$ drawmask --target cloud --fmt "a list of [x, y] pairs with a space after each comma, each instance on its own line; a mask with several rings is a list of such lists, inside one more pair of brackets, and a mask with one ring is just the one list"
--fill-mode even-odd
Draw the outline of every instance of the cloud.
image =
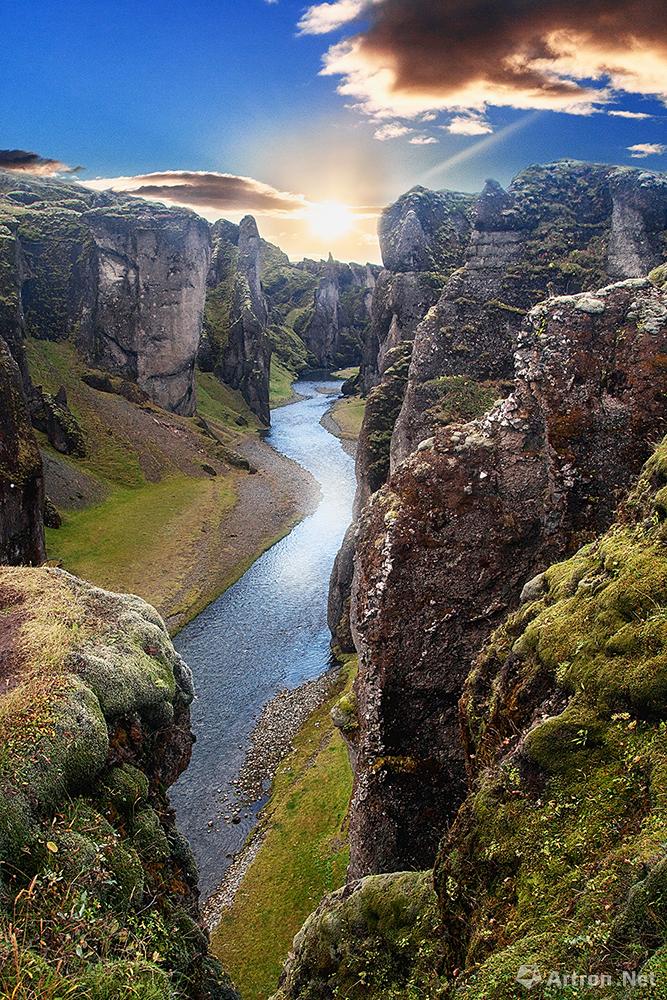
[[659, 143], [639, 143], [628, 147], [631, 157], [639, 159], [648, 157], [654, 155], [661, 155], [667, 151], [667, 145]]
[[8, 170], [23, 173], [29, 173], [47, 176], [59, 174], [72, 174], [82, 170], [81, 166], [72, 167], [58, 160], [43, 157], [34, 152], [15, 149], [0, 150], [0, 169]]
[[443, 126], [449, 133], [471, 136], [489, 134], [493, 132], [492, 126], [480, 116], [470, 115], [460, 115], [453, 118], [448, 125]]
[[392, 140], [410, 134], [412, 129], [399, 123], [388, 123], [379, 127], [374, 133], [374, 137], [381, 142]]
[[381, 2], [381, 0], [336, 0], [336, 2], [319, 3], [308, 8], [298, 23], [298, 28], [301, 34], [319, 35], [330, 33], [360, 17], [373, 3]]
[[610, 116], [635, 120], [644, 120], [652, 118], [653, 116], [646, 113], [634, 112], [622, 110], [611, 110], [607, 112]]
[[301, 33], [320, 34], [346, 26], [364, 16], [359, 32], [331, 46], [324, 57], [323, 74], [342, 78], [338, 90], [369, 114], [414, 117], [437, 110], [461, 112], [467, 109], [482, 111], [489, 106], [509, 106], [520, 109], [549, 110], [582, 115], [593, 114], [621, 92], [656, 96], [667, 102], [667, 6], [663, 0], [542, 0], [538, 4], [517, 0], [379, 0], [339, 0], [333, 3], [316, 3], [309, 8], [300, 23]]
[[304, 212], [308, 203], [303, 195], [280, 191], [269, 185], [248, 177], [215, 172], [179, 171], [167, 171], [126, 177], [102, 178], [84, 182], [93, 189], [128, 193], [151, 199], [173, 203], [196, 209], [217, 212], [254, 212], [266, 215], [290, 215]]
[[410, 144], [417, 145], [428, 145], [437, 144], [438, 140], [434, 136], [420, 135], [416, 135], [409, 139]]

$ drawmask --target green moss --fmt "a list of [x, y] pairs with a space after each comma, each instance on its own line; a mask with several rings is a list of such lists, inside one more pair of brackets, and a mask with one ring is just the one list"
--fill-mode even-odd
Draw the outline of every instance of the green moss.
[[445, 996], [445, 984], [438, 973], [441, 957], [436, 938], [437, 912], [430, 873], [408, 872], [368, 877], [330, 896], [308, 920], [295, 939], [293, 956], [287, 964], [285, 985], [273, 1000], [296, 997], [302, 1000], [321, 1000], [326, 997], [354, 1000], [434, 1000]]
[[[663, 443], [646, 467], [622, 521], [570, 559], [547, 570], [539, 599], [524, 606], [494, 634], [469, 680], [463, 703], [479, 778], [441, 850], [436, 875], [445, 920], [446, 942], [464, 973], [456, 990], [460, 998], [515, 997], [517, 966], [534, 964], [543, 970], [603, 971], [619, 978], [623, 969], [638, 972], [663, 941], [667, 922], [664, 845], [667, 841], [667, 655], [667, 551], [658, 506], [667, 445]], [[609, 989], [608, 996], [628, 996], [620, 986]], [[537, 997], [552, 995], [544, 985], [534, 991]]]
[[240, 986], [244, 1000], [265, 1000], [276, 987], [281, 968], [296, 933], [306, 917], [325, 894], [343, 884], [349, 857], [346, 822], [352, 779], [347, 750], [330, 717], [330, 711], [338, 697], [349, 697], [356, 661], [349, 657], [337, 690], [327, 702], [313, 713], [295, 739], [293, 752], [280, 767], [273, 784], [270, 801], [262, 817], [258, 835], [264, 839], [230, 909], [224, 911], [221, 920], [212, 937], [212, 949]]
[[464, 423], [481, 417], [491, 408], [494, 403], [509, 392], [511, 384], [501, 381], [478, 381], [463, 375], [457, 376], [442, 376], [427, 382], [425, 386], [431, 397], [435, 400], [427, 411], [433, 421], [441, 425], [452, 423]]

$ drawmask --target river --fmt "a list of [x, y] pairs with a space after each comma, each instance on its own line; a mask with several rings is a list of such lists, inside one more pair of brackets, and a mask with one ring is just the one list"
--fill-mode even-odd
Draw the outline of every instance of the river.
[[[355, 486], [354, 463], [337, 438], [324, 429], [319, 421], [334, 399], [324, 393], [340, 385], [340, 381], [299, 380], [293, 388], [304, 399], [272, 412], [272, 425], [266, 439], [270, 445], [307, 469], [321, 486], [321, 498], [316, 511], [256, 561], [242, 578], [179, 633], [174, 644], [193, 671], [196, 695], [192, 708], [192, 725], [196, 738], [190, 766], [169, 792], [179, 827], [194, 851], [199, 867], [202, 898], [206, 898], [219, 884], [222, 876], [254, 825], [264, 799], [249, 807], [238, 802], [233, 783], [240, 771], [250, 736], [263, 706], [281, 689], [295, 687], [321, 674], [328, 668], [330, 635], [326, 619], [328, 584], [333, 562], [351, 516]], [[232, 823], [226, 817], [240, 811], [241, 822]]]

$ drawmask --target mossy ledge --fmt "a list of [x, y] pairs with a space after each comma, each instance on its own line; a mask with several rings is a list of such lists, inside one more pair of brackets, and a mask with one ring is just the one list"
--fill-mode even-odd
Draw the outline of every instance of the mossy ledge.
[[69, 996], [81, 1000], [206, 1000], [232, 1000], [237, 996], [208, 949], [208, 940], [200, 925], [194, 859], [175, 827], [165, 791], [188, 763], [192, 739], [188, 720], [192, 691], [190, 672], [173, 648], [159, 614], [141, 599], [97, 589], [58, 569], [0, 568], [0, 614], [2, 621], [0, 680], [0, 995], [32, 1000]]
[[297, 936], [276, 1000], [377, 1000], [388, 997], [471, 1000], [514, 1000], [524, 988], [516, 980], [522, 965], [536, 972], [530, 997], [667, 997], [667, 802], [664, 791], [667, 760], [667, 540], [665, 495], [667, 438], [648, 463], [611, 529], [566, 561], [554, 565], [524, 588], [523, 605], [494, 633], [479, 657], [466, 685], [460, 711], [468, 742], [469, 792], [440, 849], [434, 873], [370, 876], [327, 898]]

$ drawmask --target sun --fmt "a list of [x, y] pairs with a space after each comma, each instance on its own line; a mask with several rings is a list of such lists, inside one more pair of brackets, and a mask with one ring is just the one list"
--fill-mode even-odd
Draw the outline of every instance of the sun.
[[341, 203], [332, 201], [313, 203], [308, 210], [308, 221], [311, 229], [314, 234], [324, 239], [333, 239], [338, 238], [346, 234], [352, 229], [354, 222], [353, 214], [349, 208]]

